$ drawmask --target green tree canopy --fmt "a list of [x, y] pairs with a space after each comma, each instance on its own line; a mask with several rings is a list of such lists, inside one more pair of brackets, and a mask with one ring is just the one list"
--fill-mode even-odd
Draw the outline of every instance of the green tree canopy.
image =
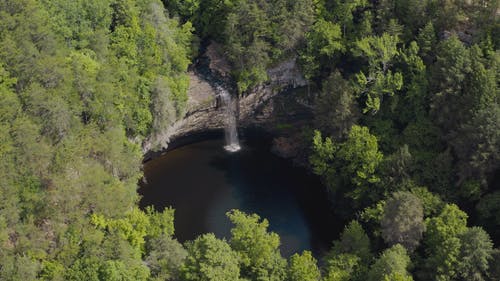
[[284, 280], [286, 276], [286, 260], [282, 258], [279, 250], [280, 238], [276, 233], [266, 231], [270, 223], [265, 219], [261, 220], [259, 216], [255, 214], [248, 215], [238, 210], [232, 210], [226, 214], [230, 220], [234, 225], [231, 231], [231, 236], [230, 243], [233, 250], [240, 256], [242, 269], [242, 276], [250, 278], [254, 280], [271, 281], [275, 281]]
[[288, 280], [293, 281], [316, 281], [320, 280], [320, 272], [318, 268], [316, 259], [312, 256], [311, 252], [307, 251], [303, 251], [301, 255], [297, 254], [291, 255], [288, 270]]
[[181, 280], [204, 281], [230, 281], [239, 280], [240, 273], [238, 256], [236, 252], [234, 252], [226, 241], [217, 239], [214, 234], [205, 234], [199, 237], [192, 242], [188, 243], [187, 248], [187, 252], [188, 254], [185, 262], [181, 269]]
[[408, 192], [396, 192], [387, 201], [384, 208], [384, 213], [381, 222], [382, 236], [385, 242], [392, 246], [396, 244], [400, 244], [407, 249], [406, 250], [411, 252], [418, 246], [425, 228], [423, 220], [423, 207], [419, 198]]

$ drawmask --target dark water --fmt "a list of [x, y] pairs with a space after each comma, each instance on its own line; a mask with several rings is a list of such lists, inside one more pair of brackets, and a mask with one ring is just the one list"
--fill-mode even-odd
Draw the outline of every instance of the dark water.
[[270, 222], [270, 230], [279, 233], [282, 243], [281, 250], [284, 256], [307, 249], [312, 250], [315, 255], [319, 256], [331, 246], [332, 239], [336, 237], [342, 224], [333, 215], [332, 207], [318, 178], [309, 174], [303, 169], [294, 167], [288, 162], [270, 153], [268, 142], [257, 136], [243, 140], [242, 150], [235, 153], [226, 152], [223, 148], [224, 142], [222, 138], [206, 140], [183, 146], [145, 164], [144, 171], [147, 182], [139, 191], [142, 196], [141, 206], [154, 205], [159, 211], [168, 205], [176, 209], [175, 220], [176, 237], [181, 241], [192, 240], [201, 233], [213, 232], [219, 237], [229, 238], [231, 225], [225, 214], [228, 210], [237, 209], [250, 213], [256, 213]]

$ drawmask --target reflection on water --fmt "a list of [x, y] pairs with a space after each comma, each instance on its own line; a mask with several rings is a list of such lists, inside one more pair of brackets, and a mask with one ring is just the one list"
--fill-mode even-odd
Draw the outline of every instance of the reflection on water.
[[201, 233], [212, 232], [219, 237], [230, 237], [230, 223], [224, 214], [231, 209], [238, 209], [251, 213], [256, 213], [270, 221], [270, 229], [280, 235], [282, 243], [281, 250], [285, 256], [306, 249], [312, 250], [316, 255], [320, 255], [329, 247], [332, 240], [338, 233], [338, 226], [343, 224], [336, 220], [323, 188], [317, 178], [308, 174], [302, 169], [293, 167], [286, 161], [271, 154], [266, 143], [256, 138], [252, 140], [246, 140], [242, 150], [236, 153], [229, 153], [223, 149], [224, 140], [218, 139], [206, 140], [178, 148], [157, 159], [147, 162], [144, 167], [147, 183], [139, 190], [143, 196], [141, 206], [153, 205], [160, 210], [169, 205], [176, 209], [175, 218], [176, 237], [181, 241], [192, 240]]

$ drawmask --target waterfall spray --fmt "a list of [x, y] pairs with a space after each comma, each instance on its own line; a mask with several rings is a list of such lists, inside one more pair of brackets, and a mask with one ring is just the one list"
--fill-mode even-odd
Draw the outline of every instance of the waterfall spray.
[[236, 102], [232, 98], [228, 91], [222, 87], [218, 85], [217, 90], [218, 92], [224, 107], [226, 117], [225, 132], [225, 136], [226, 144], [224, 147], [227, 151], [231, 152], [235, 152], [241, 149], [239, 142], [237, 130], [236, 107]]

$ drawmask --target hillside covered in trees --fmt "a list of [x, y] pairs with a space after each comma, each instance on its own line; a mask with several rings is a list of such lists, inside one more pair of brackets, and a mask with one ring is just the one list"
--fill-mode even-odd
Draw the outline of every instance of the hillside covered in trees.
[[[2, 0], [0, 10], [0, 280], [96, 280], [305, 281], [500, 280], [500, 37], [499, 2], [495, 0], [156, 0]], [[199, 48], [211, 40], [220, 44], [229, 62], [237, 96], [242, 96], [269, 79], [265, 70], [287, 59], [295, 57], [308, 84], [307, 93], [313, 97], [311, 126], [302, 129], [302, 148], [308, 155], [308, 169], [320, 176], [343, 218], [349, 222], [326, 256], [314, 258], [309, 250], [284, 258], [279, 251], [280, 236], [268, 230], [269, 222], [264, 218], [234, 210], [226, 214], [233, 227], [227, 240], [208, 233], [181, 245], [174, 237], [174, 210], [139, 209], [137, 189], [142, 176], [143, 140], [161, 133], [186, 114], [189, 65], [197, 58]]]

